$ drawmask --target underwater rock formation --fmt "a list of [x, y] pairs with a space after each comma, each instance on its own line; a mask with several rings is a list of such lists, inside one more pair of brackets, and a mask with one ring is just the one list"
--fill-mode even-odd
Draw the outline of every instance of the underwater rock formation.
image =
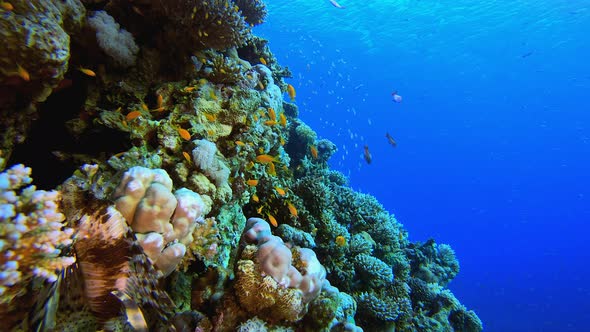
[[[434, 241], [411, 242], [407, 231], [374, 197], [351, 190], [345, 175], [329, 169], [328, 162], [337, 149], [331, 141], [321, 138], [298, 117], [294, 88], [283, 81], [291, 72], [280, 66], [264, 39], [252, 35], [251, 26], [261, 23], [267, 13], [263, 2], [232, 0], [112, 1], [72, 0], [58, 3], [37, 1], [15, 3], [13, 10], [1, 9], [8, 20], [0, 24], [0, 34], [7, 39], [6, 58], [14, 59], [0, 71], [0, 83], [12, 87], [0, 96], [3, 100], [2, 135], [0, 166], [22, 164], [22, 155], [12, 150], [27, 147], [26, 158], [51, 155], [67, 170], [38, 167], [48, 191], [29, 187], [31, 170], [17, 165], [0, 174], [0, 244], [5, 253], [0, 260], [0, 316], [11, 330], [121, 331], [125, 330], [230, 331], [388, 331], [482, 331], [481, 321], [445, 288], [460, 270], [452, 248]], [[36, 120], [37, 108], [45, 107], [63, 135], [43, 137], [52, 147], [32, 141], [29, 123], [50, 121], [45, 116]], [[24, 43], [27, 35], [40, 38], [33, 48]], [[26, 73], [17, 68], [34, 61]]]

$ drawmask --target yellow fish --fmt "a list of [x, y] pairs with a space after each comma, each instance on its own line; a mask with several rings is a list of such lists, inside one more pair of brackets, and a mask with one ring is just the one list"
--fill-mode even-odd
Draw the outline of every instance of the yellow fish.
[[264, 65], [267, 65], [267, 61], [262, 57], [259, 58], [260, 62]]
[[335, 242], [338, 246], [342, 247], [346, 245], [347, 242], [345, 237], [343, 236], [337, 236], [335, 240]]
[[252, 198], [253, 201], [258, 203], [259, 202], [259, 198], [255, 193], [254, 195], [253, 193]]

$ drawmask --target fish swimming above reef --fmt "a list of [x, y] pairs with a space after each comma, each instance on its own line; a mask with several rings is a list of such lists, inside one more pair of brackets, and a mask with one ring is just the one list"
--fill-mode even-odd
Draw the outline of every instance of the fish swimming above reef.
[[364, 148], [364, 158], [367, 163], [367, 164], [371, 164], [372, 160], [372, 156], [369, 150], [369, 149], [368, 145], [365, 145]]
[[387, 131], [385, 136], [387, 139], [389, 144], [393, 146], [394, 147], [398, 146], [397, 145], [397, 143], [393, 138]]
[[337, 1], [333, 0], [329, 0], [332, 5], [337, 8], [341, 9], [345, 9], [346, 7], [343, 6], [338, 3]]
[[401, 103], [402, 99], [402, 96], [397, 93], [397, 91], [393, 91], [391, 94], [394, 102], [399, 103]]

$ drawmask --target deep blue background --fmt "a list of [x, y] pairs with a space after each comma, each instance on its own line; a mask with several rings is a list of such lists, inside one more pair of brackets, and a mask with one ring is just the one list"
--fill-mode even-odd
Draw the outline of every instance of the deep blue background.
[[[590, 319], [590, 250], [587, 246], [590, 214], [590, 1], [466, 1], [390, 1], [340, 0], [344, 11], [331, 6], [328, 0], [267, 0], [268, 20], [254, 31], [269, 40], [271, 49], [283, 66], [288, 66], [295, 75], [287, 81], [296, 87], [300, 115], [320, 136], [336, 143], [340, 151], [330, 160], [333, 167], [349, 175], [353, 188], [373, 194], [409, 231], [411, 240], [423, 241], [432, 237], [455, 248], [462, 270], [449, 287], [468, 308], [476, 310], [488, 331], [587, 331]], [[362, 148], [366, 143], [372, 151], [373, 163], [367, 166], [362, 157]], [[389, 146], [384, 136], [387, 131], [398, 141], [398, 148]], [[391, 101], [391, 92], [396, 89], [404, 99], [399, 105]]]

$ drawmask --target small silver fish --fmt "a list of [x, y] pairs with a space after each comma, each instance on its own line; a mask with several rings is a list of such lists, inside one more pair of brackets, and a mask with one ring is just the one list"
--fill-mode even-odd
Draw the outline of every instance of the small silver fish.
[[345, 7], [339, 4], [337, 1], [333, 0], [329, 0], [331, 4], [335, 7], [340, 9], [344, 9]]

